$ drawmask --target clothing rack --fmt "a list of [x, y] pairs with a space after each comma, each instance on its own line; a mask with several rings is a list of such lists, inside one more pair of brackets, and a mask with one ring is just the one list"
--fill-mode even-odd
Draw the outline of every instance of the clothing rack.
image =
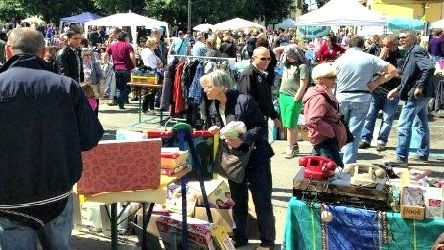
[[236, 58], [231, 58], [215, 57], [199, 56], [195, 56], [179, 55], [168, 55], [168, 57], [172, 57], [189, 58], [206, 59], [214, 60], [225, 61], [236, 61]]
[[[177, 55], [169, 55], [167, 57], [172, 58], [170, 57], [177, 58], [181, 58], [196, 59], [200, 59], [218, 61], [225, 61], [229, 62], [232, 61], [236, 61], [236, 58], [232, 58], [216, 57], [198, 56]], [[164, 125], [164, 129], [166, 132], [167, 128], [167, 125], [171, 123], [184, 122], [186, 121], [186, 119], [180, 118], [174, 118], [170, 115], [168, 119], [165, 123]]]

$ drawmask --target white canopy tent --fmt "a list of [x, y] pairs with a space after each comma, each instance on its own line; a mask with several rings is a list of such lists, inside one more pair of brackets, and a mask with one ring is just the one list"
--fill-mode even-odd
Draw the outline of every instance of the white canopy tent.
[[203, 24], [200, 24], [194, 27], [193, 30], [196, 31], [205, 32], [209, 30], [209, 29], [213, 30], [215, 29], [213, 24], [205, 23], [201, 23]]
[[434, 29], [444, 29], [444, 19], [441, 19], [441, 20], [434, 22], [431, 24], [431, 28]]
[[137, 33], [136, 26], [144, 26], [149, 29], [154, 28], [159, 28], [164, 27], [166, 30], [166, 35], [169, 36], [168, 23], [160, 21], [133, 13], [119, 13], [91, 21], [85, 23], [85, 30], [88, 30], [87, 26], [117, 26], [115, 27], [131, 26], [132, 40], [135, 45], [137, 42]]
[[289, 18], [288, 18], [284, 20], [280, 23], [276, 24], [275, 28], [295, 28], [296, 24], [296, 23], [293, 19]]
[[250, 28], [261, 28], [265, 29], [265, 27], [263, 25], [249, 21], [239, 18], [233, 18], [235, 19], [228, 20], [224, 22], [219, 23], [214, 25], [217, 30], [238, 30]]
[[344, 25], [365, 26], [387, 26], [387, 18], [383, 15], [368, 9], [355, 0], [331, 0], [319, 9], [310, 12], [295, 19], [298, 26], [310, 25], [308, 26], [340, 26]]

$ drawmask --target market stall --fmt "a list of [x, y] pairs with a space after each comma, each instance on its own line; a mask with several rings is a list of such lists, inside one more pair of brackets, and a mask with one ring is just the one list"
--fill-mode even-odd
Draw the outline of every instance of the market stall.
[[64, 22], [65, 23], [78, 23], [83, 24], [83, 23], [98, 19], [103, 17], [98, 15], [91, 12], [85, 12], [80, 14], [68, 17], [61, 18], [59, 24], [59, 30], [62, 30]]
[[169, 35], [168, 23], [136, 14], [137, 13], [128, 12], [130, 13], [119, 13], [91, 21], [85, 23], [85, 33], [89, 26], [113, 26], [120, 27], [127, 26], [131, 27], [131, 32], [133, 44], [137, 44], [137, 26], [144, 26], [149, 29], [154, 28], [165, 29], [166, 33], [166, 36], [170, 36]]
[[218, 30], [239, 30], [252, 28], [261, 29], [261, 28], [265, 30], [265, 28], [263, 25], [253, 22], [239, 18], [236, 18], [215, 24], [214, 27]]
[[442, 184], [435, 178], [428, 177], [432, 172], [414, 169], [391, 168], [387, 165], [367, 165], [358, 163], [345, 166], [343, 170], [339, 171], [331, 160], [316, 156], [308, 156], [299, 158], [299, 165], [303, 167], [296, 174], [293, 184], [293, 197], [289, 202], [286, 221], [283, 249], [413, 249], [430, 249], [440, 234], [444, 232], [444, 200]]
[[383, 15], [368, 9], [355, 0], [331, 0], [319, 9], [315, 10], [296, 18], [296, 24], [299, 26], [309, 25], [314, 26], [339, 26], [343, 25], [366, 26], [387, 26], [387, 18]]

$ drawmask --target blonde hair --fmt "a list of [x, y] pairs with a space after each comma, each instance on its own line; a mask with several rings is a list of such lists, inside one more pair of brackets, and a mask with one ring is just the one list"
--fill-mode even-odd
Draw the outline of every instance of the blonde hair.
[[149, 37], [147, 40], [147, 44], [146, 44], [148, 48], [153, 49], [154, 49], [157, 43], [157, 38], [155, 37]]
[[322, 63], [315, 66], [312, 71], [312, 77], [315, 81], [319, 79], [320, 78], [334, 76], [336, 76], [336, 71], [334, 67], [329, 63]]

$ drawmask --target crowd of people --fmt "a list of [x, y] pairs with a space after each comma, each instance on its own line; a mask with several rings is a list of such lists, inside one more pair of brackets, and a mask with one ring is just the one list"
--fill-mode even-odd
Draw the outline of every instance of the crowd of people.
[[[164, 37], [160, 30], [154, 29], [138, 37], [137, 48], [131, 44], [129, 33], [117, 27], [92, 27], [85, 38], [79, 25], [66, 26], [56, 45], [43, 46], [43, 32], [29, 28], [10, 29], [6, 42], [4, 64], [0, 71], [0, 84], [20, 84], [16, 81], [10, 81], [14, 70], [20, 65], [31, 68], [28, 77], [34, 77], [33, 83], [44, 76], [64, 86], [57, 89], [63, 97], [76, 100], [63, 100], [43, 88], [29, 87], [38, 95], [49, 95], [41, 101], [50, 106], [57, 102], [56, 115], [52, 107], [46, 117], [52, 120], [34, 124], [31, 110], [43, 107], [38, 98], [27, 100], [29, 94], [16, 88], [17, 103], [7, 102], [11, 107], [3, 112], [20, 109], [28, 119], [19, 124], [38, 130], [21, 136], [24, 140], [17, 140], [15, 123], [2, 124], [7, 148], [1, 150], [12, 156], [22, 147], [35, 151], [32, 143], [48, 142], [40, 130], [43, 126], [52, 138], [60, 143], [49, 146], [51, 157], [40, 154], [37, 159], [26, 161], [28, 168], [37, 164], [36, 168], [53, 174], [55, 169], [72, 164], [61, 158], [54, 162], [54, 155], [75, 140], [78, 145], [61, 154], [78, 163], [73, 169], [79, 170], [80, 151], [92, 148], [98, 141], [103, 131], [97, 118], [100, 99], [109, 98], [109, 104], [125, 111], [125, 104], [129, 102], [131, 71], [138, 66], [156, 70], [167, 67], [169, 55], [182, 55], [244, 59], [249, 60], [249, 65], [235, 82], [226, 72], [218, 70], [202, 76], [200, 82], [203, 91], [209, 100], [215, 101], [217, 120], [209, 130], [215, 132], [231, 121], [244, 121], [248, 131], [239, 137], [224, 138], [230, 147], [246, 150], [255, 142], [244, 181], [240, 183], [229, 181], [230, 189], [234, 202], [233, 215], [236, 226], [234, 237], [237, 248], [248, 243], [247, 217], [248, 209], [248, 189], [250, 189], [257, 212], [261, 245], [258, 249], [270, 249], [274, 247], [275, 229], [271, 200], [272, 181], [269, 159], [275, 154], [268, 140], [268, 119], [273, 120], [274, 126], [287, 129], [287, 147], [284, 153], [286, 158], [298, 156], [298, 122], [300, 114], [304, 116], [314, 154], [330, 158], [340, 167], [360, 160], [358, 149], [370, 148], [376, 119], [381, 110], [383, 114], [377, 141], [377, 150], [385, 150], [394, 117], [400, 100], [404, 102], [399, 119], [396, 157], [387, 161], [395, 166], [407, 166], [413, 127], [419, 135], [420, 143], [416, 153], [416, 160], [427, 161], [430, 153], [430, 142], [427, 104], [434, 91], [430, 79], [434, 72], [435, 62], [439, 62], [444, 58], [442, 31], [437, 31], [430, 41], [429, 51], [419, 46], [416, 32], [404, 29], [399, 35], [373, 36], [368, 39], [343, 31], [322, 37], [310, 43], [296, 37], [293, 29], [275, 31], [253, 30], [249, 33], [226, 31], [188, 33], [180, 31], [171, 40]], [[24, 219], [10, 214], [11, 208], [24, 214], [37, 216], [37, 222], [43, 221], [36, 230], [45, 230], [45, 223], [61, 216], [70, 195], [69, 186], [79, 179], [80, 172], [72, 172], [42, 177], [55, 179], [57, 190], [43, 190], [35, 197], [32, 184], [14, 189], [15, 184], [0, 190], [1, 200], [10, 201], [10, 207], [6, 208], [0, 204], [0, 227], [16, 226], [15, 221]], [[61, 196], [62, 203], [49, 204], [57, 208], [51, 217], [39, 218], [33, 209], [24, 211], [13, 206], [21, 202], [32, 203]], [[2, 174], [13, 169], [22, 169], [23, 158], [13, 161], [9, 157], [1, 167]], [[145, 112], [154, 109], [156, 92], [149, 92], [144, 96], [143, 107]], [[18, 234], [12, 237], [0, 229], [0, 243], [15, 246], [10, 239], [17, 239]], [[275, 86], [278, 81], [278, 93], [279, 113], [275, 107], [272, 91]], [[65, 130], [69, 125], [71, 138], [52, 132]], [[27, 146], [22, 144], [37, 136], [41, 136]], [[61, 102], [75, 107], [60, 107]], [[43, 115], [41, 110], [35, 110], [35, 115]], [[75, 150], [75, 155], [64, 155]], [[60, 115], [60, 124], [54, 123]], [[16, 183], [29, 183], [29, 179]], [[9, 92], [1, 96], [12, 96]], [[2, 87], [1, 92], [10, 90]]]

